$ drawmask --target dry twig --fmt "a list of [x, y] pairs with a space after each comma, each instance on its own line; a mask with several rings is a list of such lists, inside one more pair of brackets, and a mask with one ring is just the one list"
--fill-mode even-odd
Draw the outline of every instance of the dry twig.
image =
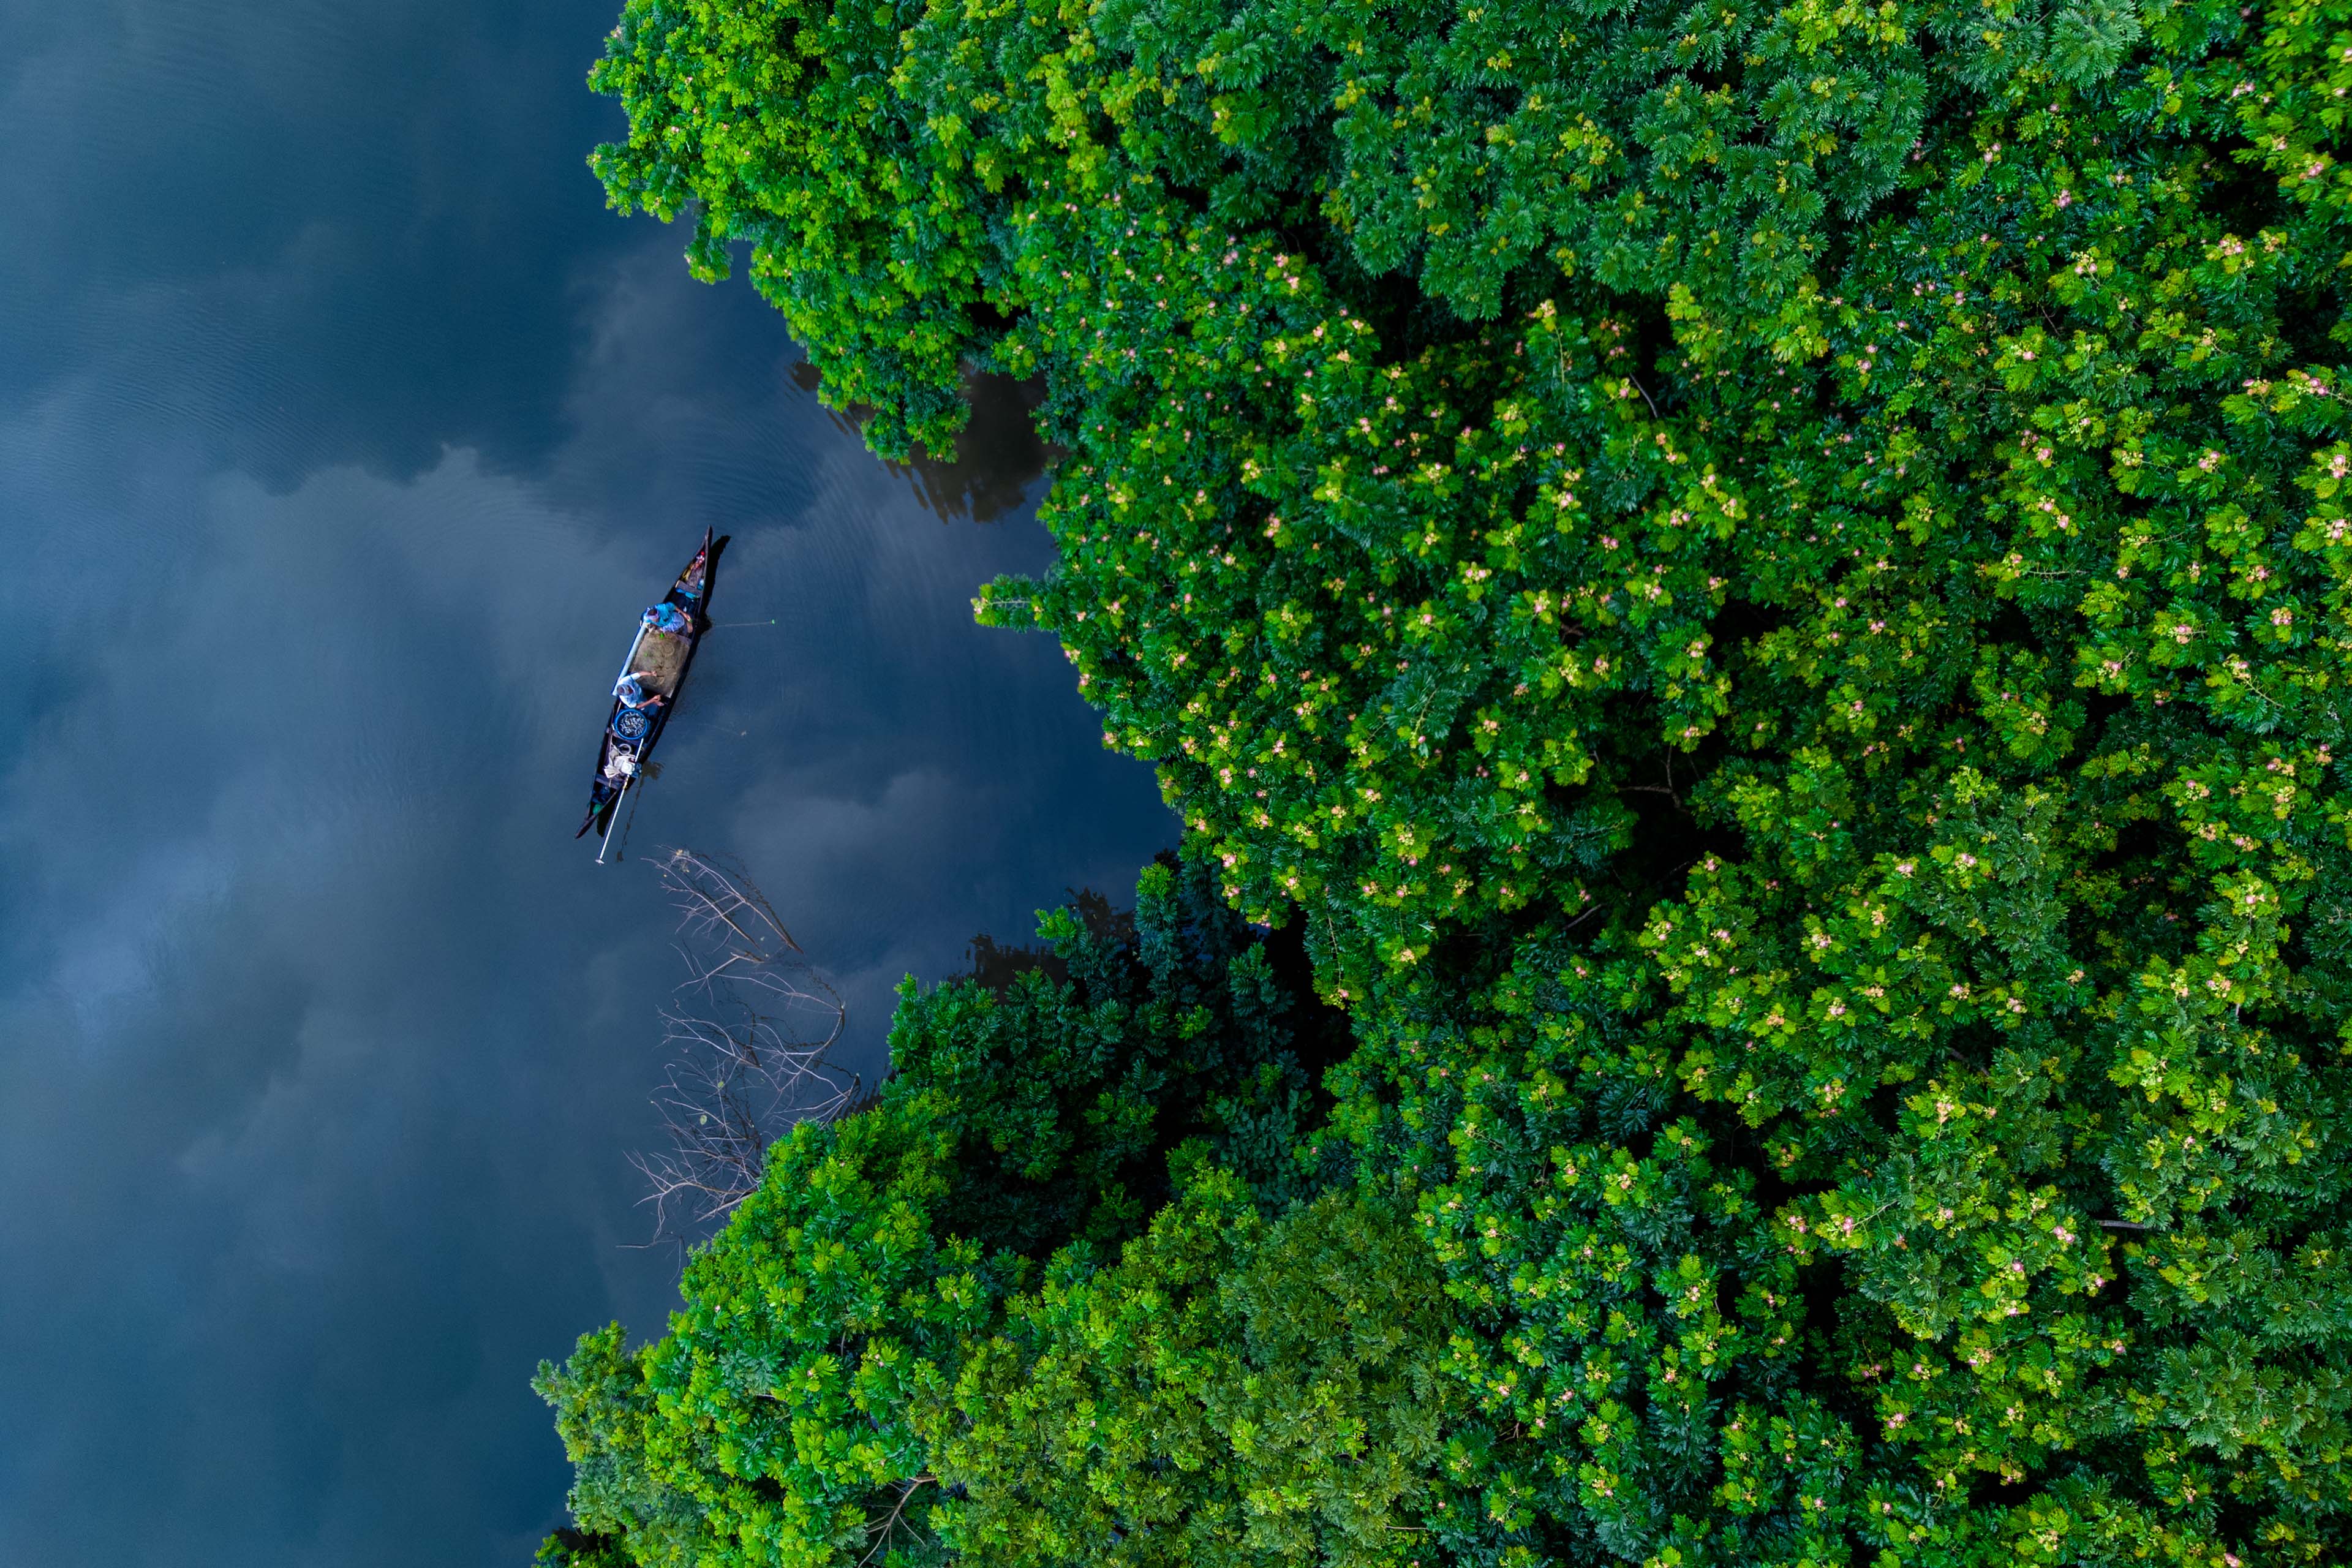
[[814, 971], [759, 889], [734, 864], [683, 848], [668, 851], [656, 864], [664, 890], [681, 915], [677, 945], [688, 974], [677, 989], [682, 1001], [663, 1010], [666, 1077], [654, 1100], [669, 1143], [666, 1150], [632, 1154], [656, 1216], [653, 1243], [680, 1242], [731, 1212], [761, 1184], [767, 1149], [799, 1120], [833, 1120], [859, 1103], [860, 1082], [826, 1060], [845, 1026], [846, 1009], [838, 994]]

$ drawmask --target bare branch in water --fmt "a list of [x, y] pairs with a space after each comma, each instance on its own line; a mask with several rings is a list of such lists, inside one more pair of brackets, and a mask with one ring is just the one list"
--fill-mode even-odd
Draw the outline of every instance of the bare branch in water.
[[680, 915], [678, 951], [688, 969], [677, 1003], [663, 1010], [666, 1076], [654, 1099], [669, 1147], [629, 1157], [646, 1182], [656, 1220], [653, 1244], [682, 1242], [730, 1213], [761, 1184], [767, 1149], [801, 1120], [834, 1120], [860, 1103], [860, 1080], [834, 1068], [825, 1058], [845, 1026], [846, 1008], [837, 993], [810, 964], [762, 893], [734, 864], [685, 849], [673, 849], [656, 862], [664, 891]]
[[663, 858], [660, 872], [664, 886], [682, 917], [681, 932], [703, 945], [726, 945], [717, 933], [723, 928], [746, 952], [772, 959], [786, 949], [796, 953], [802, 951], [760, 890], [736, 863], [677, 847]]

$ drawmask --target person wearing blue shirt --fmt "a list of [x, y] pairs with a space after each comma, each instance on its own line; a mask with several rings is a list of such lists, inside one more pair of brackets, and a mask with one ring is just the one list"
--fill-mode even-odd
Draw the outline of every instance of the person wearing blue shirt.
[[672, 603], [666, 601], [646, 609], [642, 618], [644, 626], [656, 634], [677, 637], [692, 636], [693, 625], [692, 618]]
[[649, 710], [657, 708], [666, 700], [659, 694], [646, 691], [643, 683], [648, 677], [648, 672], [632, 671], [622, 676], [615, 685], [614, 695], [624, 706], [634, 709]]

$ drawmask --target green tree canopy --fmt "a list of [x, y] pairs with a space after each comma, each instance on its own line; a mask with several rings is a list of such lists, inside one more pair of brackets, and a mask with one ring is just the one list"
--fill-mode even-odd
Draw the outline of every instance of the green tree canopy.
[[[1152, 760], [1220, 896], [1257, 921], [1303, 925], [1319, 987], [1357, 1019], [1328, 1121], [1303, 1139], [1327, 1195], [1240, 1181], [1269, 1237], [1345, 1199], [1367, 1226], [1407, 1205], [1449, 1315], [1396, 1318], [1402, 1348], [1443, 1331], [1442, 1441], [1364, 1424], [1428, 1552], [1478, 1563], [2319, 1563], [2352, 1554], [2352, 1285], [2345, 1249], [2352, 808], [2342, 767], [2352, 570], [2352, 426], [2344, 410], [2352, 5], [1150, 4], [630, 5], [595, 79], [630, 110], [631, 141], [597, 155], [615, 203], [694, 216], [706, 273], [733, 240], [880, 450], [945, 439], [960, 363], [1044, 378], [1057, 569], [988, 590], [982, 618], [1057, 635], [1115, 745]], [[1126, 1222], [1224, 1281], [1261, 1244], [1211, 1243], [1214, 1155]], [[972, 1515], [1009, 1521], [959, 1550], [1093, 1556], [1100, 1547], [1019, 1531], [1045, 1439], [967, 1485]], [[1097, 1396], [1074, 1373], [1042, 1434]], [[1124, 1531], [1158, 1504], [1103, 1501]], [[1406, 1348], [1368, 1379], [1419, 1375]]]
[[[542, 1365], [538, 1382], [576, 1468], [573, 1540], [551, 1542], [551, 1562], [587, 1564], [601, 1552], [647, 1564], [700, 1564], [720, 1552], [750, 1563], [816, 1563], [936, 1544], [946, 1524], [932, 1518], [956, 1478], [950, 1435], [987, 1450], [989, 1422], [1023, 1419], [999, 1405], [1007, 1356], [1034, 1363], [1069, 1324], [1072, 1292], [1129, 1306], [1135, 1292], [1210, 1290], [1265, 1224], [1323, 1184], [1303, 1133], [1317, 1118], [1307, 1072], [1321, 1034], [1255, 934], [1216, 900], [1206, 875], [1156, 865], [1144, 871], [1130, 926], [1056, 911], [1039, 928], [1068, 977], [1032, 970], [999, 991], [971, 978], [928, 991], [905, 985], [891, 1033], [893, 1072], [871, 1108], [832, 1124], [804, 1123], [772, 1152], [766, 1181], [719, 1238], [692, 1258], [668, 1335], [633, 1352], [617, 1323], [583, 1337], [566, 1365]], [[1253, 1317], [1246, 1301], [1186, 1320], [1205, 1334]], [[1384, 1314], [1366, 1357], [1394, 1354]], [[1406, 1223], [1394, 1199], [1381, 1211], [1392, 1236]]]

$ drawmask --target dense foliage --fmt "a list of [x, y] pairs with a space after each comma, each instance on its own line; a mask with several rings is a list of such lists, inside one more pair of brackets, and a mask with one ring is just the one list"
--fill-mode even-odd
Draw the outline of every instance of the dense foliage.
[[[1055, 912], [1040, 930], [1066, 979], [1034, 968], [997, 987], [971, 977], [929, 991], [907, 984], [890, 1034], [894, 1072], [870, 1108], [834, 1124], [804, 1123], [772, 1153], [767, 1183], [686, 1272], [688, 1308], [660, 1342], [631, 1352], [617, 1324], [584, 1337], [566, 1366], [542, 1366], [540, 1383], [579, 1472], [571, 1502], [580, 1532], [550, 1543], [551, 1561], [691, 1563], [739, 1548], [752, 1561], [823, 1562], [832, 1552], [1037, 1531], [1003, 1514], [1003, 1489], [1068, 1489], [1086, 1443], [1059, 1468], [1023, 1439], [1057, 1418], [1023, 1393], [1046, 1380], [1110, 1375], [1066, 1345], [1094, 1346], [1094, 1313], [1129, 1314], [1146, 1329], [1176, 1301], [1189, 1347], [1141, 1331], [1122, 1346], [1131, 1378], [1161, 1360], [1177, 1385], [1253, 1353], [1288, 1389], [1326, 1362], [1374, 1376], [1402, 1354], [1385, 1311], [1357, 1352], [1318, 1344], [1297, 1355], [1293, 1304], [1333, 1267], [1319, 1242], [1376, 1230], [1354, 1259], [1431, 1268], [1396, 1201], [1332, 1197], [1270, 1225], [1322, 1184], [1302, 1135], [1317, 1113], [1308, 1077], [1327, 1046], [1307, 999], [1252, 931], [1218, 902], [1204, 874], [1147, 868], [1131, 923]], [[1139, 1455], [1157, 1454], [1188, 1415], [1141, 1402], [1130, 1415]], [[1227, 1414], [1276, 1431], [1298, 1422], [1272, 1387]], [[1443, 1318], [1442, 1302], [1403, 1300], [1406, 1320]], [[1294, 1436], [1295, 1472], [1324, 1451]], [[1003, 1482], [950, 1499], [974, 1472]], [[1025, 1470], [1002, 1475], [1003, 1455], [1019, 1454]], [[1150, 1475], [1134, 1481], [1148, 1516]], [[1342, 1268], [1351, 1297], [1369, 1287]]]
[[[1255, 1193], [1225, 1242], [1217, 1154], [1194, 1162], [1119, 1264], [1231, 1283], [1324, 1223], [1371, 1227], [1409, 1205], [1424, 1263], [1366, 1243], [1361, 1320], [1391, 1321], [1395, 1351], [1351, 1386], [1401, 1390], [1434, 1427], [1335, 1416], [1329, 1451], [1382, 1476], [1400, 1562], [2315, 1563], [2352, 1555], [2352, 1264], [2346, 1250], [2352, 805], [2341, 763], [2352, 642], [2352, 422], [2344, 411], [2352, 5], [2078, 4], [1295, 4], [632, 0], [594, 80], [630, 110], [631, 139], [597, 155], [615, 203], [694, 217], [696, 265], [715, 273], [733, 241], [881, 450], [946, 438], [961, 361], [1044, 378], [1059, 569], [989, 590], [982, 617], [1059, 636], [1114, 744], [1152, 759], [1222, 896], [1260, 922], [1304, 922], [1319, 986], [1358, 1020], [1329, 1118], [1299, 1142], [1321, 1194]], [[1219, 1519], [1218, 1485], [1288, 1507], [1224, 1416], [1258, 1374], [1187, 1359], [1182, 1395], [1140, 1356], [1187, 1356], [1189, 1326], [1102, 1331], [1080, 1372], [1039, 1381], [1034, 1441], [965, 1483], [982, 1533], [928, 1537], [975, 1556], [1087, 1561]], [[1160, 1454], [1197, 1493], [1122, 1491], [1130, 1450], [1105, 1442], [1087, 1512], [1028, 1475], [1100, 1401], [1153, 1400], [1223, 1435]], [[926, 1463], [1003, 1429], [976, 1406], [924, 1428]], [[1443, 1281], [1444, 1306], [1373, 1306], [1410, 1266]], [[1358, 1537], [1326, 1520], [1283, 1552], [1346, 1558]], [[1022, 1354], [1043, 1358], [1050, 1310], [1024, 1306]]]

